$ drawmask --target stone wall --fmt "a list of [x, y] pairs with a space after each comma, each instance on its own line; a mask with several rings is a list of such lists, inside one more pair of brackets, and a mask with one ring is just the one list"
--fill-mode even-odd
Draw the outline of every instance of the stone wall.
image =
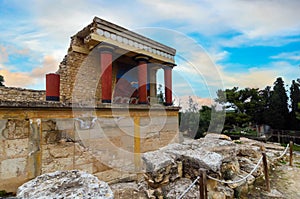
[[60, 94], [62, 101], [66, 101], [68, 102], [72, 101], [72, 97], [74, 98], [73, 101], [88, 101], [93, 100], [100, 101], [101, 85], [99, 83], [101, 74], [100, 67], [100, 58], [99, 53], [96, 48], [88, 54], [77, 49], [87, 49], [86, 45], [83, 43], [83, 39], [76, 36], [71, 37], [71, 43], [67, 54], [64, 59], [60, 64], [58, 72], [60, 75]]
[[15, 192], [18, 186], [31, 179], [42, 174], [62, 170], [79, 169], [95, 175], [101, 180], [108, 182], [117, 182], [121, 179], [137, 179], [136, 172], [141, 172], [142, 167], [141, 162], [141, 153], [148, 151], [155, 150], [170, 143], [178, 142], [178, 122], [176, 114], [165, 117], [158, 115], [149, 117], [146, 111], [135, 111], [133, 117], [118, 113], [118, 117], [109, 116], [109, 110], [97, 112], [97, 117], [73, 115], [75, 118], [69, 118], [66, 110], [57, 112], [58, 118], [49, 118], [55, 110], [45, 109], [46, 110], [39, 109], [35, 111], [30, 107], [29, 109], [25, 108], [21, 108], [17, 114], [13, 109], [11, 114], [0, 114], [0, 161], [0, 190], [5, 190], [9, 192]]
[[0, 87], [0, 101], [9, 101], [26, 102], [30, 102], [45, 101], [46, 92], [43, 90], [35, 90], [19, 88], [11, 87]]

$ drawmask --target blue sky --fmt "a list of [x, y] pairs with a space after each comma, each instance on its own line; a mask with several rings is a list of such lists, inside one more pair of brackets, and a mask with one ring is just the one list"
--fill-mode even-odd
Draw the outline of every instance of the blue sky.
[[[178, 66], [173, 71], [174, 93], [178, 96], [194, 95], [201, 98], [210, 99], [215, 97], [215, 90], [236, 86], [241, 88], [248, 87], [263, 88], [268, 85], [272, 85], [277, 77], [282, 76], [286, 83], [290, 85], [291, 80], [299, 78], [300, 70], [300, 1], [296, 0], [256, 0], [252, 1], [238, 0], [221, 0], [217, 1], [203, 0], [175, 0], [171, 1], [147, 0], [138, 0], [134, 1], [124, 0], [109, 1], [99, 0], [62, 0], [29, 0], [25, 1], [17, 0], [0, 0], [0, 74], [4, 76], [6, 86], [12, 86], [39, 89], [44, 89], [44, 74], [57, 71], [59, 63], [67, 52], [71, 36], [90, 23], [95, 16], [102, 18], [152, 38], [177, 49], [176, 61]], [[159, 80], [162, 81], [162, 72], [158, 72]]]

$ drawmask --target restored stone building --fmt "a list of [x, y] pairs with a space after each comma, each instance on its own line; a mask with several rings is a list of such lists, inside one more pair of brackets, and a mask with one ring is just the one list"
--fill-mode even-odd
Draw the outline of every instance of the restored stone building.
[[[71, 42], [68, 52], [56, 73], [46, 75], [46, 91], [36, 91], [23, 89], [0, 87], [0, 190], [13, 191], [24, 182], [40, 174], [57, 170], [76, 169], [85, 170], [98, 176], [100, 180], [113, 181], [125, 178], [136, 178], [138, 173], [143, 172], [140, 153], [157, 149], [172, 142], [176, 142], [178, 138], [178, 107], [172, 106], [172, 70], [175, 65], [174, 59], [175, 49], [169, 47], [99, 18], [95, 17], [92, 23], [71, 37]], [[157, 70], [164, 70], [165, 86], [165, 100], [164, 104], [158, 103], [157, 96], [156, 76]]]

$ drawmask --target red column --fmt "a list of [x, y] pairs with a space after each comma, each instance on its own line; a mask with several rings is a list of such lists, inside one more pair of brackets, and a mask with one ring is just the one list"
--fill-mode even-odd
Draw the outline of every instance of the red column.
[[136, 61], [138, 62], [138, 83], [139, 89], [138, 87], [139, 97], [139, 104], [148, 104], [147, 95], [147, 66], [148, 58], [146, 57], [136, 57]]
[[49, 73], [51, 74], [46, 74], [46, 101], [59, 101], [60, 91], [60, 76], [61, 75], [57, 74]]
[[172, 68], [168, 66], [165, 66], [164, 69], [164, 73], [165, 89], [165, 102], [166, 100], [165, 105], [167, 106], [171, 106], [173, 104], [172, 101]]
[[112, 50], [113, 48], [109, 46], [101, 46], [100, 49], [100, 59], [101, 75], [101, 79], [102, 99], [102, 103], [111, 103], [112, 93]]

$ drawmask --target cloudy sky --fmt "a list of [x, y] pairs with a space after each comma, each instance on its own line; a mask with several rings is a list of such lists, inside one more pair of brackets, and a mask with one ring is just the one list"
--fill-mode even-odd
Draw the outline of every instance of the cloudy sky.
[[[237, 86], [241, 88], [248, 87], [263, 88], [268, 85], [272, 85], [277, 77], [282, 76], [287, 84], [300, 76], [300, 0], [220, 0], [216, 1], [208, 0], [174, 0], [170, 1], [150, 0], [113, 0], [109, 1], [101, 0], [0, 0], [0, 73], [5, 79], [5, 85], [38, 89], [44, 89], [45, 85], [44, 74], [57, 71], [59, 63], [67, 52], [71, 36], [93, 21], [94, 15], [102, 18], [171, 46], [177, 49], [176, 66], [173, 73], [174, 88], [175, 94], [179, 96], [196, 95], [203, 98], [214, 98], [216, 89]], [[163, 74], [159, 72], [159, 78]]]

